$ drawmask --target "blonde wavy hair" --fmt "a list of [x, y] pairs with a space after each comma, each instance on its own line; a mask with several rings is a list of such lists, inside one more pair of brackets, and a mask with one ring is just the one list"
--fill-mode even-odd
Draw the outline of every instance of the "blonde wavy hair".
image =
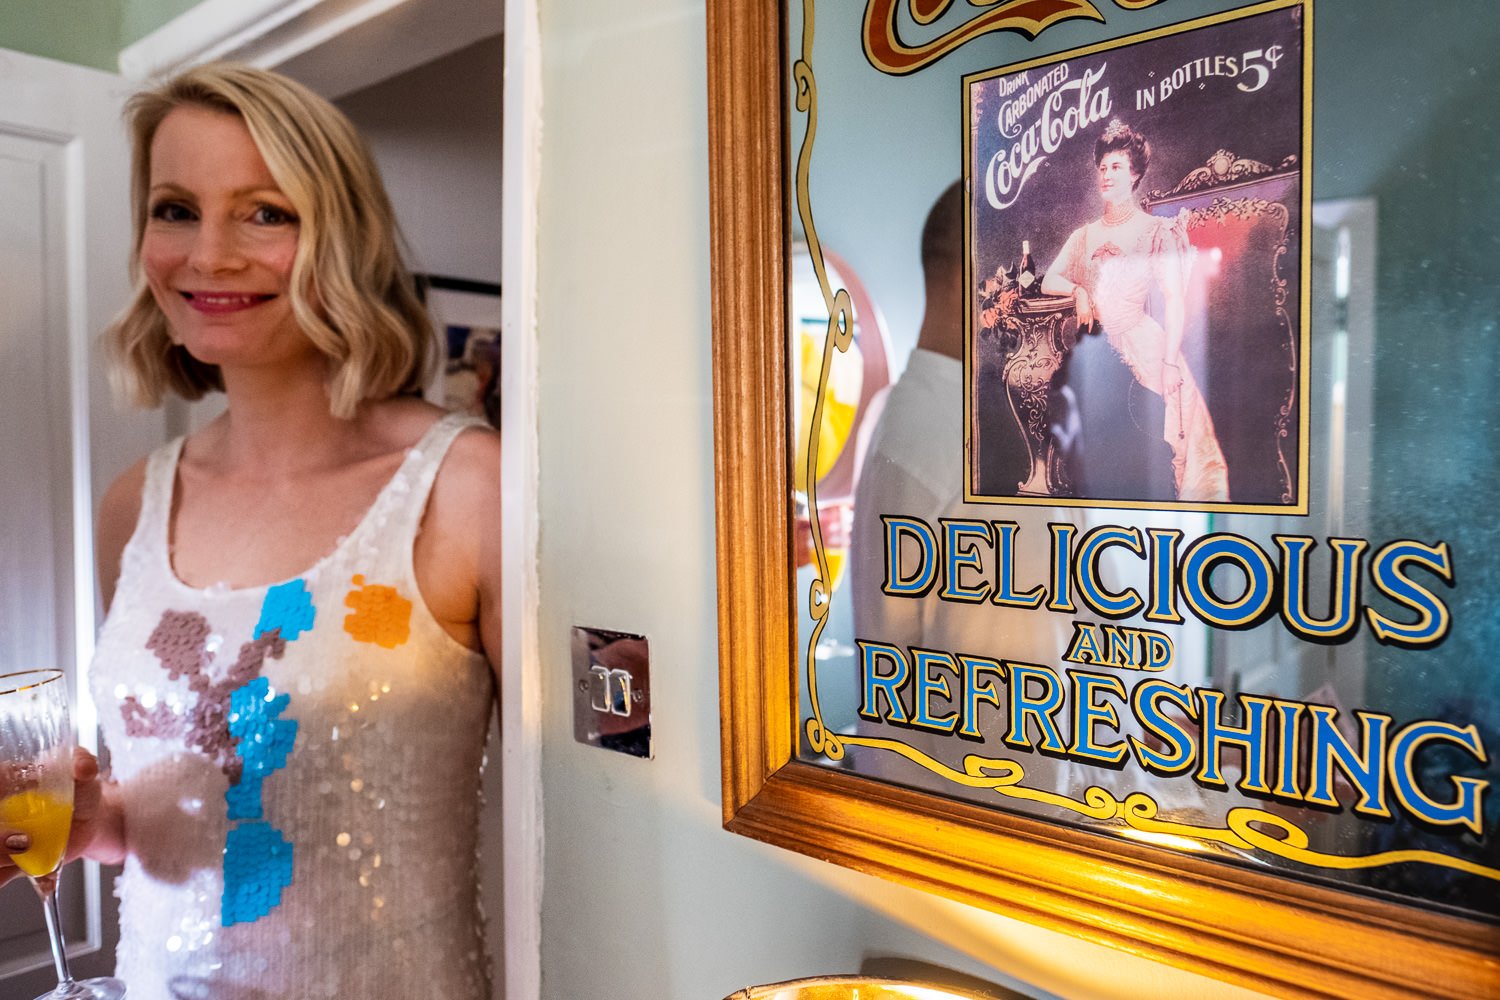
[[433, 327], [399, 249], [400, 236], [390, 201], [368, 148], [348, 119], [326, 100], [285, 76], [244, 65], [221, 62], [197, 66], [130, 98], [124, 112], [133, 143], [132, 176], [133, 246], [130, 261], [133, 290], [131, 302], [102, 335], [117, 363], [111, 376], [124, 395], [140, 406], [157, 407], [169, 390], [191, 401], [224, 387], [219, 367], [200, 362], [172, 339], [165, 317], [148, 287], [139, 256], [148, 215], [152, 142], [162, 121], [176, 108], [190, 106], [233, 114], [242, 119], [278, 185], [301, 220], [289, 291], [293, 314], [303, 333], [328, 358], [331, 413], [342, 418], [352, 417], [360, 401], [421, 391], [437, 354]]

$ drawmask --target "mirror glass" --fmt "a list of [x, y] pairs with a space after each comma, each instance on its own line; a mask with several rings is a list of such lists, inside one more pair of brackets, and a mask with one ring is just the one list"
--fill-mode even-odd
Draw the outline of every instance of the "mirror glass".
[[1500, 133], [1481, 119], [1500, 27], [1477, 0], [1416, 20], [1408, 3], [1085, 4], [1100, 15], [1051, 22], [1030, 38], [996, 27], [1009, 5], [806, 2], [787, 4], [790, 426], [800, 660], [799, 759], [1092, 832], [1483, 919], [1500, 917], [1495, 688], [1500, 522], [1484, 511], [1500, 489], [1500, 404], [1489, 383], [1500, 361], [1493, 227]]

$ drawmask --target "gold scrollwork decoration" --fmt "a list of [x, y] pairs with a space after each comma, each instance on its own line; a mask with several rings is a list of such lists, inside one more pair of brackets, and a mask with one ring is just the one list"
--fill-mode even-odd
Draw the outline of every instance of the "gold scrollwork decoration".
[[[1092, 0], [967, 0], [971, 7], [994, 8], [928, 41], [910, 45], [903, 40], [898, 25], [898, 15], [903, 7], [916, 25], [925, 26], [934, 22], [953, 6], [954, 0], [883, 0], [868, 0], [863, 25], [864, 48], [867, 59], [878, 71], [891, 75], [905, 75], [922, 69], [977, 37], [997, 31], [1013, 31], [1034, 40], [1043, 30], [1063, 21], [1082, 18], [1102, 22], [1106, 20]], [[1137, 10], [1152, 6], [1162, 0], [1113, 0], [1121, 8]]]
[[803, 0], [802, 54], [792, 68], [797, 109], [806, 116], [806, 125], [795, 168], [795, 197], [810, 259], [829, 315], [816, 391], [807, 429], [808, 441], [805, 462], [806, 503], [810, 524], [816, 574], [809, 587], [808, 609], [813, 625], [807, 644], [807, 681], [812, 713], [805, 726], [810, 749], [833, 760], [842, 759], [844, 752], [840, 736], [827, 728], [822, 719], [817, 679], [817, 650], [830, 605], [832, 578], [817, 505], [817, 468], [825, 395], [835, 351], [846, 353], [853, 340], [853, 303], [846, 289], [833, 290], [813, 217], [808, 183], [817, 123], [817, 86], [811, 62], [814, 36], [814, 0]]
[[[866, 57], [878, 71], [891, 75], [905, 75], [921, 69], [977, 37], [996, 31], [1014, 31], [1032, 39], [1051, 25], [1067, 19], [1084, 18], [1103, 22], [1104, 18], [1090, 0], [1010, 0], [927, 42], [909, 46], [900, 36], [897, 21], [902, 0], [868, 0], [862, 32]], [[930, 24], [952, 5], [952, 0], [907, 0], [905, 5], [917, 24]]]
[[1262, 176], [1295, 170], [1298, 166], [1298, 158], [1295, 154], [1287, 156], [1275, 167], [1258, 161], [1240, 157], [1231, 151], [1220, 149], [1207, 159], [1203, 165], [1194, 169], [1169, 191], [1153, 191], [1147, 202], [1154, 202], [1211, 187], [1250, 180]]
[[1259, 853], [1317, 868], [1347, 870], [1379, 868], [1394, 864], [1418, 862], [1441, 866], [1500, 882], [1500, 871], [1469, 860], [1424, 850], [1393, 850], [1364, 855], [1339, 855], [1313, 850], [1308, 833], [1290, 819], [1248, 805], [1229, 808], [1222, 828], [1160, 819], [1158, 802], [1145, 792], [1129, 792], [1123, 800], [1097, 785], [1088, 787], [1080, 797], [1025, 786], [1026, 768], [1016, 760], [967, 754], [960, 771], [901, 741], [877, 737], [846, 736], [845, 744], [892, 752], [957, 785], [990, 790], [1007, 797], [1056, 807], [1097, 822], [1116, 822], [1147, 837], [1185, 839], [1245, 852]]

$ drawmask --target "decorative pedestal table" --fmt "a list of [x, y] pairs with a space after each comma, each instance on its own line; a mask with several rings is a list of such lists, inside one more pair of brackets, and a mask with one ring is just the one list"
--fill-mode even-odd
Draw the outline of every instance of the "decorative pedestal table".
[[1012, 412], [1027, 445], [1029, 461], [1027, 477], [1016, 486], [1018, 495], [1043, 496], [1069, 495], [1073, 487], [1048, 419], [1051, 409], [1053, 380], [1077, 341], [1078, 331], [1074, 316], [1074, 304], [1071, 296], [1043, 296], [1017, 300], [1002, 345], [1005, 357], [1001, 374]]

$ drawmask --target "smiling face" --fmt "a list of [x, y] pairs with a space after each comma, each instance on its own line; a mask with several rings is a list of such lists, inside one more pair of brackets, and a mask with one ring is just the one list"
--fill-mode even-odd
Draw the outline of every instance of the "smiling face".
[[1099, 192], [1106, 204], [1121, 204], [1129, 200], [1139, 179], [1138, 175], [1134, 173], [1129, 155], [1123, 149], [1106, 153], [1099, 161], [1096, 168], [1096, 179]]
[[280, 190], [244, 122], [235, 114], [189, 105], [173, 109], [160, 123], [150, 146], [150, 185], [140, 258], [147, 282], [172, 334], [198, 361], [226, 368], [288, 363], [317, 356], [317, 351], [298, 328], [292, 309], [290, 279], [299, 239], [299, 222], [290, 200]]

